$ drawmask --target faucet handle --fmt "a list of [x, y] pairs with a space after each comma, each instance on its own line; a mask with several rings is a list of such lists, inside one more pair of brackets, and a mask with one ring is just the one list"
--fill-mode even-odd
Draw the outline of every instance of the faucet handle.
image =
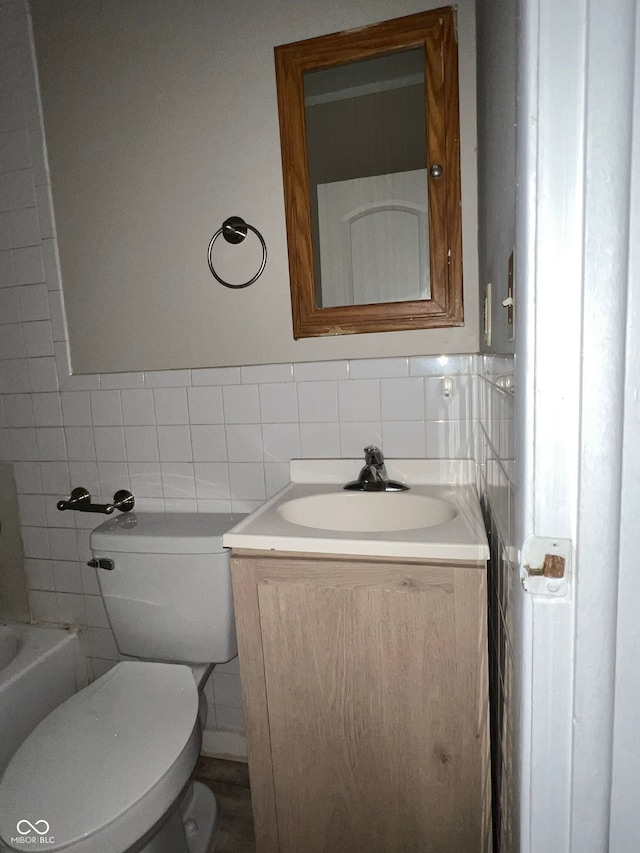
[[384, 457], [382, 451], [377, 447], [372, 445], [364, 448], [365, 460], [366, 464], [370, 466], [380, 466], [384, 464]]

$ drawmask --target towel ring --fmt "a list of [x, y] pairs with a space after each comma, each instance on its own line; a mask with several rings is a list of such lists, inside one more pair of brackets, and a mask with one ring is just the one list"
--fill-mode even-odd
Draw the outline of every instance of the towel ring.
[[[266, 265], [267, 255], [266, 243], [258, 230], [238, 216], [232, 216], [224, 221], [223, 225], [211, 238], [208, 249], [208, 266], [215, 279], [227, 288], [238, 289], [247, 287], [256, 281], [262, 273]], [[262, 247], [262, 261], [256, 274], [248, 281], [238, 284], [232, 284], [222, 279], [216, 272], [213, 265], [212, 252], [215, 241], [222, 234], [226, 241], [233, 244], [240, 244], [246, 237], [248, 229], [258, 237]]]

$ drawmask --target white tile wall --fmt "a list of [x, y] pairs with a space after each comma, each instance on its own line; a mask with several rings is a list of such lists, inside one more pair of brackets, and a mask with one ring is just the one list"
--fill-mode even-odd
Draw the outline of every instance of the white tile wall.
[[490, 544], [490, 558], [488, 575], [490, 666], [492, 784], [494, 825], [499, 839], [499, 849], [512, 849], [517, 830], [518, 805], [514, 798], [518, 789], [516, 764], [519, 712], [518, 700], [514, 688], [514, 649], [517, 645], [514, 623], [514, 597], [521, 590], [514, 537], [514, 510], [516, 466], [514, 440], [514, 394], [511, 386], [515, 368], [513, 356], [478, 356], [476, 398], [477, 426], [475, 440], [479, 491], [483, 499]]
[[[99, 594], [95, 570], [89, 568], [89, 529], [102, 520], [94, 515], [56, 511], [55, 503], [77, 485], [87, 487], [95, 500], [110, 501], [116, 489], [131, 488], [139, 510], [249, 512], [286, 483], [289, 459], [298, 456], [360, 456], [366, 443], [380, 444], [387, 455], [472, 456], [471, 390], [475, 356], [375, 359], [83, 376], [69, 376], [60, 273], [27, 15], [20, 0], [0, 0], [0, 43], [12, 50], [0, 50], [0, 106], [0, 156], [0, 458], [14, 462], [20, 505], [27, 577], [34, 620], [79, 624], [91, 669], [96, 678], [119, 658]], [[212, 706], [209, 727], [243, 729], [237, 661], [219, 668], [207, 690]], [[444, 400], [439, 390], [444, 376], [455, 377], [453, 397]]]

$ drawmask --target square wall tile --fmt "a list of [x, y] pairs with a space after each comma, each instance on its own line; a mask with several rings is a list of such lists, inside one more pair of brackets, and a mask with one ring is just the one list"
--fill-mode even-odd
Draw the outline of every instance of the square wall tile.
[[166, 425], [189, 424], [189, 413], [187, 403], [187, 388], [156, 388], [153, 392], [155, 407], [156, 423]]
[[63, 391], [60, 395], [63, 417], [64, 426], [91, 426], [92, 420], [90, 400], [90, 396], [88, 391]]
[[116, 390], [96, 390], [90, 392], [90, 398], [92, 418], [94, 426], [119, 426], [123, 424], [123, 420], [120, 391]]
[[162, 484], [160, 466], [159, 462], [133, 462], [129, 461], [128, 466], [129, 473], [130, 489], [136, 499], [144, 497], [159, 498], [163, 496]]
[[380, 383], [382, 414], [382, 421], [397, 421], [424, 420], [425, 413], [424, 384], [422, 378], [398, 378], [382, 379]]
[[191, 387], [187, 389], [190, 424], [219, 424], [224, 423], [224, 419], [222, 397], [222, 391], [221, 387], [201, 386], [196, 387]]
[[218, 729], [226, 731], [230, 731], [244, 733], [245, 729], [245, 722], [242, 707], [236, 706], [216, 705], [216, 720]]
[[42, 527], [29, 527], [23, 526], [21, 531], [25, 552], [26, 558], [43, 559], [51, 559], [51, 548], [47, 529]]
[[365, 446], [372, 445], [382, 446], [382, 435], [381, 422], [343, 423], [339, 424], [340, 438], [340, 457], [363, 459], [363, 450]]
[[49, 239], [55, 237], [55, 231], [52, 213], [52, 202], [50, 186], [46, 184], [36, 186], [37, 211], [39, 223], [40, 237], [43, 239]]
[[67, 457], [69, 461], [90, 461], [96, 459], [96, 448], [93, 430], [91, 427], [80, 427], [70, 426], [64, 428], [67, 450]]
[[264, 470], [261, 463], [250, 463], [229, 463], [229, 471], [230, 487], [232, 500], [256, 500], [260, 501], [265, 500], [266, 496], [264, 474]]
[[171, 513], [184, 512], [194, 513], [198, 511], [198, 502], [193, 498], [173, 498], [165, 497], [164, 502], [164, 511]]
[[69, 469], [69, 465], [67, 461], [46, 461], [40, 463], [41, 479], [41, 490], [44, 495], [69, 495], [71, 487]]
[[6, 394], [4, 398], [4, 406], [5, 410], [6, 426], [11, 427], [30, 427], [34, 426], [33, 408], [31, 395], [27, 394]]
[[311, 422], [315, 423], [326, 422], [337, 423], [338, 419], [337, 381], [308, 381], [297, 383], [299, 418], [300, 422]]
[[72, 529], [76, 527], [76, 522], [77, 514], [69, 511], [59, 511], [57, 508], [57, 503], [60, 498], [67, 498], [70, 494], [70, 489], [53, 496], [49, 495], [45, 496], [45, 506], [44, 504], [47, 528], [56, 527]]
[[134, 390], [123, 390], [121, 393], [121, 399], [124, 424], [129, 426], [150, 425], [155, 425], [155, 412], [153, 391], [149, 389], [136, 389]]
[[0, 133], [0, 162], [6, 171], [12, 171], [25, 169], [31, 166], [31, 156], [28, 133], [26, 129], [21, 129], [3, 133]]
[[64, 431], [62, 427], [52, 428], [38, 428], [36, 431], [39, 459], [42, 461], [66, 461], [67, 455], [65, 436]]
[[232, 673], [225, 673], [213, 671], [212, 677], [214, 697], [216, 705], [223, 705], [235, 707], [242, 707], [242, 692], [240, 676]]
[[[229, 426], [225, 427], [221, 425], [191, 425], [191, 438], [193, 449], [193, 457], [195, 462], [227, 462], [226, 429], [230, 428]], [[256, 425], [258, 431], [260, 427]]]
[[126, 455], [124, 437], [124, 431], [122, 427], [94, 427], [94, 434], [96, 457], [98, 461], [112, 462], [123, 461], [126, 459]]
[[289, 464], [285, 462], [279, 462], [273, 463], [269, 462], [265, 462], [264, 467], [266, 491], [266, 497], [270, 498], [290, 482], [289, 471]]
[[48, 392], [46, 393], [36, 393], [31, 395], [33, 411], [34, 421], [35, 426], [62, 427], [63, 422], [59, 393]]
[[50, 547], [50, 553], [53, 560], [77, 562], [79, 558], [76, 531], [74, 530], [59, 528], [50, 528], [48, 531]]
[[164, 498], [194, 499], [196, 495], [194, 466], [193, 463], [185, 463], [161, 462], [161, 473]]
[[20, 519], [22, 525], [46, 527], [47, 522], [45, 510], [44, 499], [42, 495], [27, 495], [18, 495]]
[[94, 595], [86, 595], [84, 601], [86, 616], [86, 622], [88, 626], [103, 628], [110, 628], [110, 625], [102, 597]]
[[295, 424], [263, 424], [262, 429], [263, 452], [265, 462], [288, 462], [293, 458], [298, 458], [301, 454], [300, 432], [299, 425]]
[[21, 324], [17, 323], [15, 324], [9, 324], [1, 326], [0, 339], [0, 359], [23, 358], [26, 354], [23, 329]]
[[260, 424], [230, 424], [225, 427], [227, 454], [229, 462], [243, 462], [262, 461], [263, 456], [262, 445], [262, 434]]
[[55, 587], [51, 562], [48, 560], [28, 559], [25, 562], [25, 568], [27, 576], [28, 585], [30, 590], [38, 590], [55, 591]]
[[52, 567], [55, 583], [56, 592], [75, 593], [82, 594], [82, 589], [81, 576], [79, 563], [74, 561], [52, 560]]
[[[6, 172], [3, 177], [4, 191], [3, 196], [4, 202], [2, 210], [15, 210], [21, 208], [32, 207], [36, 205], [35, 187], [32, 169], [22, 169], [20, 170]], [[3, 114], [3, 127], [5, 117]]]
[[381, 416], [380, 399], [380, 381], [376, 379], [364, 379], [360, 380], [338, 381], [339, 418], [341, 422], [356, 422], [379, 421]]
[[227, 463], [203, 463], [199, 462], [194, 464], [194, 468], [196, 489], [196, 495], [199, 500], [228, 500], [230, 497], [230, 491], [228, 467]]
[[43, 482], [40, 469], [40, 463], [36, 461], [15, 461], [13, 464], [17, 490], [19, 494], [24, 494], [28, 493], [39, 494], [43, 493]]
[[13, 359], [6, 361], [0, 361], [0, 380], [4, 393], [21, 393], [30, 391], [29, 376], [26, 359]]
[[[17, 284], [15, 274], [12, 252], [6, 249], [2, 250], [2, 238], [0, 233], [0, 288], [6, 288], [13, 287]], [[0, 231], [2, 226], [0, 221]]]
[[305, 458], [340, 458], [340, 429], [338, 423], [300, 423], [299, 427], [300, 433], [300, 457]]
[[[73, 487], [82, 486], [87, 489], [94, 498], [98, 496], [99, 492], [98, 477], [98, 469], [96, 461], [69, 461], [69, 470], [70, 480]], [[81, 516], [77, 515], [78, 523]]]
[[38, 444], [36, 438], [36, 432], [34, 428], [23, 427], [23, 428], [8, 429], [8, 436], [13, 460], [22, 461], [34, 461], [39, 460]]
[[57, 601], [55, 592], [30, 590], [29, 594], [29, 598], [33, 619], [38, 622], [50, 622], [55, 623], [59, 621]]
[[27, 359], [27, 366], [31, 391], [36, 392], [49, 392], [58, 390], [58, 378], [57, 374], [56, 361], [54, 357], [39, 357]]
[[11, 238], [12, 248], [17, 248], [40, 245], [40, 224], [37, 209], [34, 207], [11, 211], [9, 215], [10, 219]]
[[4, 286], [0, 283], [0, 325], [14, 324], [20, 323], [21, 319], [19, 293], [19, 288]]
[[49, 297], [46, 284], [30, 284], [24, 285], [20, 288], [20, 310], [23, 322], [27, 323], [38, 320], [49, 320]]
[[298, 421], [298, 411], [296, 387], [293, 383], [273, 383], [259, 385], [260, 409], [262, 423], [290, 423]]
[[126, 426], [124, 429], [126, 452], [127, 459], [131, 461], [140, 462], [153, 462], [159, 460], [159, 455], [158, 442], [156, 428], [152, 426]]
[[382, 423], [382, 445], [387, 458], [424, 458], [426, 454], [426, 440], [425, 425], [423, 421], [394, 421]]
[[193, 455], [191, 441], [191, 433], [188, 425], [180, 425], [178, 426], [158, 426], [157, 430], [160, 460], [168, 462], [189, 462], [193, 460]]
[[88, 641], [88, 649], [91, 657], [118, 661], [119, 655], [116, 643], [112, 633], [110, 629], [95, 627], [88, 627], [85, 633]]
[[23, 326], [25, 349], [25, 353], [27, 357], [54, 356], [54, 343], [53, 339], [52, 324], [48, 319], [43, 321], [27, 322]]
[[258, 385], [230, 385], [222, 388], [225, 423], [261, 423]]
[[[110, 502], [116, 491], [123, 489], [130, 490], [128, 466], [125, 462], [106, 462], [98, 461], [99, 494], [104, 502]], [[90, 524], [88, 528], [92, 528], [96, 525]]]
[[100, 590], [99, 583], [97, 577], [97, 570], [87, 565], [87, 562], [80, 563], [82, 586], [84, 595], [100, 595]]
[[425, 378], [426, 410], [426, 416], [428, 420], [464, 420], [471, 415], [472, 377], [463, 375], [462, 376], [432, 377]]
[[426, 454], [428, 458], [467, 459], [473, 458], [473, 434], [466, 421], [427, 421], [426, 426]]

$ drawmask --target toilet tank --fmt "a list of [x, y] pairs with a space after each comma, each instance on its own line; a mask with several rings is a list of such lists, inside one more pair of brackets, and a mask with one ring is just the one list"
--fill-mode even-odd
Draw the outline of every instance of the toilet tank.
[[111, 560], [114, 569], [97, 568], [98, 580], [111, 625], [120, 653], [148, 660], [193, 663], [223, 663], [234, 657], [237, 653], [228, 550], [222, 547], [222, 535], [243, 516], [218, 513], [131, 513], [120, 515], [102, 524], [91, 533], [91, 546], [94, 557]]

